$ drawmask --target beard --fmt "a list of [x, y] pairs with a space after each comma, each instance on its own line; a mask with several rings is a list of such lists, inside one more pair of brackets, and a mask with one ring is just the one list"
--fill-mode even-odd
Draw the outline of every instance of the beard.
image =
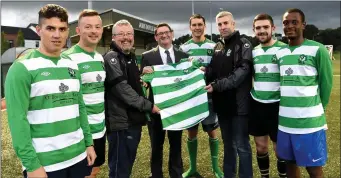
[[[262, 41], [258, 39], [258, 40], [261, 44], [265, 44], [271, 41], [272, 37], [272, 35], [269, 35], [267, 32], [263, 32], [265, 33], [260, 33], [257, 35], [266, 35], [266, 39]], [[270, 33], [272, 34], [272, 32]]]

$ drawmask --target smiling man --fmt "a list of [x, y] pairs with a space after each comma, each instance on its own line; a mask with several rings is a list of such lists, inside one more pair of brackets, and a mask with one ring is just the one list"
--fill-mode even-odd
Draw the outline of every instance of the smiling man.
[[241, 36], [238, 30], [235, 30], [235, 21], [231, 12], [225, 11], [217, 13], [216, 20], [218, 29], [222, 38], [217, 42], [211, 62], [205, 69], [206, 73], [206, 80], [211, 83], [204, 88], [210, 93], [213, 92], [212, 97], [214, 109], [218, 116], [219, 125], [222, 133], [222, 137], [224, 145], [224, 162], [223, 167], [224, 177], [230, 178], [236, 176], [236, 168], [237, 155], [239, 158], [239, 178], [248, 178], [253, 176], [252, 167], [252, 155], [249, 140], [248, 128], [250, 92], [252, 85], [252, 77], [251, 73], [252, 65], [252, 47], [249, 41]]
[[68, 36], [68, 13], [64, 8], [58, 5], [48, 4], [39, 10], [39, 23], [37, 27], [37, 32], [41, 39], [41, 44], [38, 49], [35, 49], [14, 62], [8, 73], [5, 84], [5, 90], [9, 125], [13, 142], [14, 149], [24, 168], [24, 177], [75, 178], [83, 178], [91, 173], [91, 166], [94, 162], [96, 158], [84, 103], [81, 88], [80, 74], [77, 65], [69, 59], [60, 56], [61, 50], [65, 44]]
[[[150, 50], [142, 54], [142, 58], [141, 69], [142, 73], [149, 73], [153, 72], [152, 66], [156, 65], [171, 64], [180, 62], [180, 59], [187, 58], [188, 56], [187, 54], [173, 47], [172, 40], [174, 36], [174, 33], [171, 27], [166, 23], [161, 23], [156, 26], [155, 33], [154, 37], [158, 44], [156, 48]], [[166, 132], [167, 131], [163, 130], [160, 114], [152, 114], [149, 128], [151, 133], [151, 143], [152, 147], [151, 162], [151, 166], [152, 178], [159, 178], [164, 177], [162, 169], [163, 157], [163, 148], [165, 137]], [[169, 155], [169, 163], [168, 161], [169, 174], [171, 178], [182, 178], [183, 168], [183, 164], [181, 156], [181, 142], [182, 130], [178, 131], [172, 131], [168, 130], [167, 134], [169, 141], [170, 148]], [[154, 101], [153, 93], [151, 89], [149, 96], [150, 101]]]
[[111, 50], [104, 57], [104, 61], [106, 73], [105, 88], [105, 114], [107, 123], [109, 150], [108, 158], [109, 164], [109, 178], [129, 178], [132, 170], [141, 136], [142, 126], [147, 123], [146, 112], [158, 113], [159, 109], [153, 103], [146, 99], [145, 100], [140, 80], [140, 73], [137, 64], [135, 55], [132, 51], [134, 43], [134, 30], [131, 24], [126, 20], [120, 20], [115, 23], [112, 29], [112, 39]]
[[80, 37], [79, 43], [62, 53], [62, 55], [69, 58], [77, 63], [81, 75], [83, 98], [85, 103], [92, 136], [97, 157], [93, 166], [91, 177], [95, 178], [99, 171], [99, 167], [105, 162], [105, 146], [106, 140], [105, 135], [106, 127], [105, 129], [104, 102], [104, 87], [105, 73], [103, 65], [103, 57], [95, 50], [98, 43], [102, 36], [103, 31], [102, 22], [98, 12], [89, 9], [85, 9], [79, 14], [78, 25], [75, 30]]
[[[270, 177], [269, 172], [270, 162], [268, 150], [269, 146], [268, 138], [270, 137], [276, 152], [276, 148], [278, 125], [279, 97], [280, 97], [280, 87], [279, 83], [280, 79], [278, 64], [274, 57], [277, 51], [286, 44], [276, 40], [272, 37], [275, 31], [275, 27], [271, 16], [267, 14], [258, 14], [253, 21], [253, 31], [260, 44], [253, 49], [253, 78], [254, 84], [251, 93], [251, 111], [249, 123], [249, 129], [250, 135], [254, 136], [254, 140], [256, 145], [256, 154], [258, 166], [259, 167], [262, 178], [266, 178]], [[286, 177], [286, 165], [284, 160], [278, 159], [277, 162], [277, 168], [279, 177]]]
[[300, 171], [298, 166], [305, 167], [311, 178], [323, 178], [323, 167], [326, 163], [327, 159], [327, 146], [326, 135], [327, 125], [325, 112], [328, 104], [333, 82], [333, 76], [331, 60], [328, 51], [324, 45], [315, 41], [306, 39], [302, 36], [306, 25], [305, 14], [299, 9], [293, 8], [286, 11], [283, 16], [283, 30], [289, 42], [288, 46], [279, 50], [276, 55], [280, 71], [280, 96], [279, 119], [277, 150], [278, 157], [287, 161], [287, 173], [288, 177], [300, 178]]
[[[180, 49], [188, 54], [194, 60], [198, 61], [201, 66], [207, 66], [210, 62], [213, 54], [213, 50], [215, 43], [205, 37], [205, 33], [206, 27], [205, 18], [199, 14], [195, 14], [190, 17], [189, 22], [190, 29], [192, 33], [192, 38], [180, 47]], [[218, 160], [219, 141], [217, 134], [217, 129], [219, 126], [217, 116], [213, 110], [212, 97], [209, 93], [209, 116], [201, 122], [203, 130], [208, 134], [209, 138], [209, 142], [211, 154], [212, 169], [215, 176], [219, 178], [224, 176], [219, 167]], [[198, 143], [197, 139], [198, 129], [199, 124], [198, 124], [188, 129], [188, 133], [187, 146], [189, 154], [190, 162], [190, 166], [188, 170], [183, 175], [184, 178], [200, 175], [197, 171], [196, 164]]]

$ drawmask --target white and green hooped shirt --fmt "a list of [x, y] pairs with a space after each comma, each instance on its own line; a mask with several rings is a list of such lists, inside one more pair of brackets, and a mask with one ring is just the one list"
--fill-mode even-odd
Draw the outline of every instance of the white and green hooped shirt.
[[78, 45], [75, 45], [69, 49], [62, 54], [63, 56], [68, 57], [73, 61], [77, 63], [80, 72], [82, 84], [83, 99], [86, 106], [90, 128], [92, 135], [93, 139], [98, 139], [103, 137], [106, 131], [105, 123], [104, 102], [104, 81], [106, 76], [103, 63], [103, 59], [102, 55], [97, 52], [93, 52], [91, 53], [84, 50]]
[[278, 60], [280, 72], [280, 97], [279, 120], [279, 130], [289, 133], [296, 134], [303, 134], [312, 133], [323, 129], [327, 129], [327, 125], [325, 113], [325, 109], [328, 103], [331, 92], [333, 78], [331, 60], [327, 49], [320, 43], [310, 40], [304, 40], [303, 44], [296, 46], [288, 46], [279, 50], [276, 55]]
[[199, 69], [199, 65], [196, 61], [190, 62], [187, 61], [178, 63], [163, 65], [156, 65], [152, 66], [154, 72], [152, 73], [143, 75], [142, 79], [146, 82], [150, 82], [153, 92], [155, 105], [156, 105], [160, 108], [160, 112], [162, 124], [164, 130], [183, 130], [199, 123], [209, 115], [207, 91], [203, 89], [205, 86], [204, 73]]
[[191, 39], [182, 45], [180, 47], [181, 50], [186, 53], [195, 60], [202, 64], [201, 65], [206, 67], [210, 62], [212, 58], [213, 52], [213, 51], [215, 44], [214, 42], [208, 39], [206, 39], [202, 42], [195, 42]]
[[81, 93], [80, 76], [77, 65], [69, 59], [58, 57], [49, 57], [44, 55], [35, 49], [24, 56], [15, 61], [8, 71], [5, 86], [5, 92], [7, 105], [8, 119], [14, 149], [24, 168], [29, 172], [33, 171], [43, 166], [46, 172], [50, 172], [60, 170], [71, 166], [86, 158], [86, 146], [92, 145], [93, 143], [87, 118], [85, 107]]
[[260, 45], [256, 46], [252, 51], [253, 59], [254, 74], [253, 79], [253, 86], [251, 90], [251, 95], [253, 99], [259, 102], [264, 103], [271, 103], [278, 102], [280, 98], [280, 75], [275, 53], [282, 47], [286, 45], [286, 44], [279, 41], [276, 41], [272, 46], [264, 47]]

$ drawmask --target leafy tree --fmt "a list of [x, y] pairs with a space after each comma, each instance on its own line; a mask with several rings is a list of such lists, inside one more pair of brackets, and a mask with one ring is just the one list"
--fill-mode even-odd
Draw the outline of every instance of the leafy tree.
[[18, 31], [17, 40], [17, 46], [20, 47], [24, 47], [24, 35], [22, 31], [20, 30]]
[[3, 32], [1, 32], [1, 56], [8, 48], [9, 50], [9, 43], [5, 38], [5, 33]]
[[315, 40], [316, 35], [318, 35], [319, 31], [319, 30], [316, 26], [311, 24], [307, 24], [303, 33], [304, 38], [306, 38], [311, 40]]

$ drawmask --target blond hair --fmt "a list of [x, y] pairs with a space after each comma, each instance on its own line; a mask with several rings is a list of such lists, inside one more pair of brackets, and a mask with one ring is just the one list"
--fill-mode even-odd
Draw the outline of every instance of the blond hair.
[[216, 21], [219, 17], [220, 18], [227, 16], [230, 16], [232, 19], [233, 22], [234, 20], [232, 13], [227, 11], [223, 11], [219, 12], [216, 16]]

